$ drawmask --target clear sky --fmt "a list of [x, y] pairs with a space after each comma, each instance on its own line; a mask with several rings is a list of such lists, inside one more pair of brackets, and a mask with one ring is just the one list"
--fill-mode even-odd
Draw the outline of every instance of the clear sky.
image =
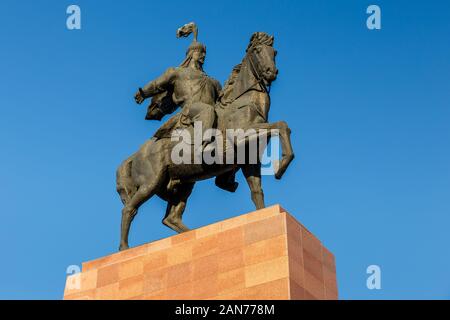
[[[120, 163], [154, 133], [161, 123], [144, 121], [145, 107], [134, 104], [133, 95], [137, 88], [182, 61], [190, 39], [175, 39], [175, 29], [192, 20], [199, 25], [199, 40], [207, 45], [206, 71], [223, 83], [233, 66], [241, 61], [252, 31], [263, 31], [274, 34], [279, 76], [272, 88], [271, 121], [286, 120], [291, 128], [296, 158], [280, 182], [269, 176], [263, 179], [267, 205], [279, 203], [315, 234], [336, 256], [339, 293], [343, 299], [450, 298], [450, 127], [450, 5], [448, 1], [318, 1], [80, 1], [31, 1], [2, 0], [0, 4], [0, 241], [1, 245], [0, 298], [62, 299], [66, 267], [115, 252], [118, 248], [121, 203], [115, 191], [115, 170]], [[185, 213], [185, 223], [193, 228], [254, 210], [244, 178], [239, 174], [240, 187], [234, 195], [218, 189], [212, 180], [197, 183]], [[161, 224], [166, 203], [155, 197], [143, 206], [132, 227], [129, 243], [133, 246], [175, 234]], [[66, 7], [74, 2], [82, 9], [82, 30], [70, 31], [66, 28]], [[382, 9], [382, 30], [370, 31], [366, 28], [366, 7], [377, 3]], [[373, 264], [381, 266], [382, 290], [368, 290], [366, 268]]]

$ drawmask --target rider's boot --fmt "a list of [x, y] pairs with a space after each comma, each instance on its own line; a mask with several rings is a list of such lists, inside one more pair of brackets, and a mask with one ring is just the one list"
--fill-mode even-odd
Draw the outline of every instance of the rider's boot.
[[235, 192], [238, 187], [239, 183], [235, 181], [235, 171], [230, 171], [232, 172], [227, 172], [220, 175], [216, 176], [215, 182], [216, 186], [224, 190], [231, 192]]

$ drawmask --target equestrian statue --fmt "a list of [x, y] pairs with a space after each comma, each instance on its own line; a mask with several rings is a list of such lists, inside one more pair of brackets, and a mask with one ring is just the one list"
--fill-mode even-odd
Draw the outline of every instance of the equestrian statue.
[[[190, 230], [182, 223], [182, 216], [188, 199], [196, 182], [214, 177], [216, 186], [233, 193], [238, 186], [234, 175], [241, 169], [251, 192], [251, 197], [257, 210], [265, 207], [264, 198], [261, 182], [261, 156], [268, 143], [253, 143], [263, 136], [267, 138], [278, 136], [281, 144], [281, 159], [277, 163], [274, 174], [276, 179], [280, 179], [294, 157], [290, 139], [290, 130], [286, 122], [282, 121], [268, 123], [268, 117], [270, 106], [270, 87], [272, 82], [276, 80], [278, 72], [275, 61], [274, 37], [262, 32], [253, 33], [241, 63], [234, 67], [230, 76], [222, 88], [219, 82], [206, 74], [203, 69], [206, 53], [206, 47], [198, 41], [198, 28], [192, 21], [177, 30], [177, 37], [186, 37], [193, 33], [193, 40], [186, 52], [186, 57], [178, 67], [167, 69], [161, 76], [138, 89], [134, 97], [136, 103], [141, 104], [148, 98], [152, 98], [146, 116], [146, 120], [160, 120], [166, 115], [182, 108], [160, 127], [153, 136], [141, 146], [139, 150], [123, 162], [117, 170], [117, 190], [123, 203], [120, 242], [119, 250], [128, 249], [128, 237], [131, 223], [141, 205], [155, 195], [168, 202], [163, 224], [179, 233]], [[250, 132], [243, 137], [229, 140], [231, 132]], [[218, 161], [212, 162], [202, 157], [205, 153]], [[245, 150], [244, 158], [240, 156], [239, 150]], [[216, 134], [201, 134], [205, 130]], [[226, 143], [217, 137], [226, 137]], [[202, 130], [199, 136], [197, 128]]]

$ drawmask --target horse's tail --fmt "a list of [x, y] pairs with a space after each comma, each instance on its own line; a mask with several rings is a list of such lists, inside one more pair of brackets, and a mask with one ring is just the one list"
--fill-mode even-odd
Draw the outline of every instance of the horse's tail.
[[134, 157], [135, 156], [131, 156], [122, 163], [117, 170], [116, 175], [116, 188], [124, 205], [126, 205], [136, 192], [137, 188], [133, 182], [131, 175], [131, 169]]

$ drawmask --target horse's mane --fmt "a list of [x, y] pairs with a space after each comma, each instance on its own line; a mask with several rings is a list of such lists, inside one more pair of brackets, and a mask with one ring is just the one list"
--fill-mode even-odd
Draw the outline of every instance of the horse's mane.
[[222, 96], [226, 93], [225, 92], [232, 90], [234, 84], [236, 79], [239, 74], [241, 70], [242, 62], [234, 66], [230, 75], [226, 81], [225, 80], [224, 86], [221, 92], [221, 96]]
[[249, 50], [255, 46], [260, 45], [264, 45], [273, 46], [274, 38], [275, 37], [271, 36], [264, 32], [256, 32], [252, 34], [246, 50], [246, 54], [241, 62], [234, 67], [230, 75], [226, 81], [225, 80], [224, 86], [220, 94], [219, 99], [221, 104], [225, 105], [231, 102], [229, 99], [230, 94], [233, 92], [235, 81], [238, 77], [241, 71], [242, 64], [243, 64]]
[[262, 45], [273, 46], [274, 41], [274, 37], [264, 32], [256, 32], [252, 34], [248, 47], [247, 46], [246, 52], [247, 52], [254, 46], [258, 45]]

